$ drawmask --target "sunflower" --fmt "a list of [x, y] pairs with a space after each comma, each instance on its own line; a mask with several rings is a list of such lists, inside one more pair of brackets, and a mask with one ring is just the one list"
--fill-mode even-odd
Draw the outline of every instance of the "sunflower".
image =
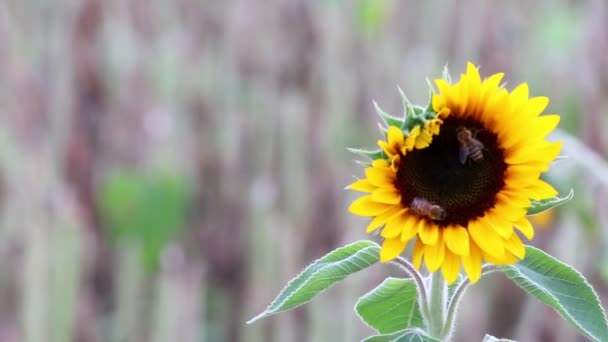
[[348, 187], [353, 190], [368, 193], [353, 202], [349, 209], [354, 214], [372, 218], [367, 228], [368, 234], [378, 230], [384, 239], [380, 254], [381, 262], [387, 262], [399, 256], [411, 241], [413, 245], [412, 260], [418, 270], [423, 261], [430, 273], [440, 270], [448, 283], [456, 281], [462, 265], [472, 283], [480, 279], [482, 263], [511, 264], [526, 256], [522, 236], [529, 240], [534, 237], [534, 230], [526, 215], [532, 200], [541, 200], [557, 195], [557, 190], [539, 178], [561, 151], [561, 142], [550, 142], [544, 139], [559, 123], [559, 115], [541, 115], [549, 101], [547, 97], [530, 97], [527, 84], [521, 84], [510, 92], [500, 85], [503, 75], [499, 73], [482, 80], [476, 67], [469, 62], [466, 71], [457, 83], [450, 84], [449, 78], [435, 80], [438, 92], [432, 92], [432, 100], [425, 113], [412, 111], [413, 117], [407, 117], [401, 126], [389, 125], [386, 131], [386, 139], [378, 142], [381, 151], [365, 170], [365, 178], [357, 180]]

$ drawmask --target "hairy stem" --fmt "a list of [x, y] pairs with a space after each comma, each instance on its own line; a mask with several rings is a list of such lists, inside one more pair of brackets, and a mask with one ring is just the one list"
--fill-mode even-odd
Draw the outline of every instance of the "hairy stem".
[[[452, 333], [454, 320], [456, 311], [459, 304], [460, 300], [466, 289], [470, 284], [470, 280], [471, 279], [467, 278], [461, 282], [455, 291], [447, 307], [447, 316], [444, 327], [441, 331], [440, 335], [442, 339], [447, 338]], [[492, 265], [484, 265], [482, 268], [482, 277], [498, 270]]]
[[425, 320], [427, 320], [429, 316], [429, 304], [428, 300], [426, 287], [423, 279], [421, 275], [410, 262], [402, 257], [398, 257], [390, 262], [396, 265], [410, 275], [416, 284], [421, 312]]
[[444, 325], [445, 315], [445, 301], [447, 290], [447, 285], [441, 273], [442, 272], [434, 272], [431, 277], [431, 285], [429, 313], [430, 312], [428, 323], [429, 334], [434, 337], [441, 337], [440, 335]]

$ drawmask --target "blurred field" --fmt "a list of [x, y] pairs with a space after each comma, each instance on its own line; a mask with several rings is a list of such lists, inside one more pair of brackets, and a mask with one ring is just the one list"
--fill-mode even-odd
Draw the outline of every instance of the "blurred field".
[[[264, 309], [280, 288], [304, 266], [338, 245], [364, 238], [365, 221], [348, 215], [346, 208], [355, 195], [342, 189], [361, 171], [345, 147], [372, 147], [378, 137], [372, 99], [389, 112], [401, 112], [398, 84], [415, 103], [427, 101], [425, 77], [439, 77], [446, 62], [456, 76], [469, 60], [479, 64], [483, 75], [505, 71], [508, 87], [528, 81], [533, 95], [548, 95], [552, 100], [548, 111], [562, 114], [561, 135], [567, 139], [564, 153], [571, 157], [558, 163], [549, 176], [562, 193], [574, 187], [576, 199], [543, 219], [533, 242], [582, 271], [599, 292], [604, 304], [608, 303], [608, 210], [608, 137], [608, 3], [604, 0], [539, 1], [259, 0], [131, 0], [29, 1], [0, 1], [0, 341], [355, 341], [373, 333], [351, 311], [357, 297], [376, 286], [386, 276], [398, 272], [379, 266], [350, 278], [305, 307], [249, 325], [243, 323]], [[553, 312], [527, 297], [503, 277], [495, 275], [473, 287], [464, 300], [455, 341], [481, 341], [485, 332], [524, 341], [568, 341], [583, 340]]]

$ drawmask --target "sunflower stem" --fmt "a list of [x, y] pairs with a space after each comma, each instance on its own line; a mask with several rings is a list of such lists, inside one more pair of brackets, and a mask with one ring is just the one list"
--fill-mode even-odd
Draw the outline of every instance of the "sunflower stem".
[[441, 338], [441, 332], [443, 328], [445, 320], [447, 285], [441, 273], [442, 272], [433, 272], [431, 278], [431, 286], [429, 311], [429, 315], [427, 323], [428, 332], [434, 337]]
[[[448, 337], [452, 334], [455, 315], [462, 296], [467, 288], [471, 283], [468, 277], [459, 284], [454, 293], [447, 306], [447, 315], [445, 323], [441, 331], [440, 336], [442, 340], [448, 340]], [[489, 274], [494, 272], [498, 270], [492, 265], [484, 265], [482, 268], [482, 272], [481, 277], [488, 274]]]
[[398, 257], [391, 262], [395, 264], [411, 276], [415, 283], [417, 288], [418, 298], [419, 305], [421, 309], [421, 312], [425, 320], [428, 320], [429, 315], [429, 304], [427, 294], [427, 290], [423, 279], [421, 275], [411, 263], [407, 260], [402, 257]]

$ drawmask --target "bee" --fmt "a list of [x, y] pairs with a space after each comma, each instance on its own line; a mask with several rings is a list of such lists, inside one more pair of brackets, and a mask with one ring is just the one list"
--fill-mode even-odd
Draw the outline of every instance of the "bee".
[[456, 137], [460, 144], [459, 157], [461, 163], [465, 164], [466, 160], [469, 158], [476, 162], [480, 162], [483, 158], [483, 154], [484, 144], [475, 138], [472, 131], [463, 126], [459, 126], [456, 131]]
[[433, 203], [423, 198], [419, 197], [414, 197], [410, 205], [410, 209], [414, 214], [428, 218], [428, 219], [440, 221], [446, 218], [447, 214], [446, 210], [440, 206]]

